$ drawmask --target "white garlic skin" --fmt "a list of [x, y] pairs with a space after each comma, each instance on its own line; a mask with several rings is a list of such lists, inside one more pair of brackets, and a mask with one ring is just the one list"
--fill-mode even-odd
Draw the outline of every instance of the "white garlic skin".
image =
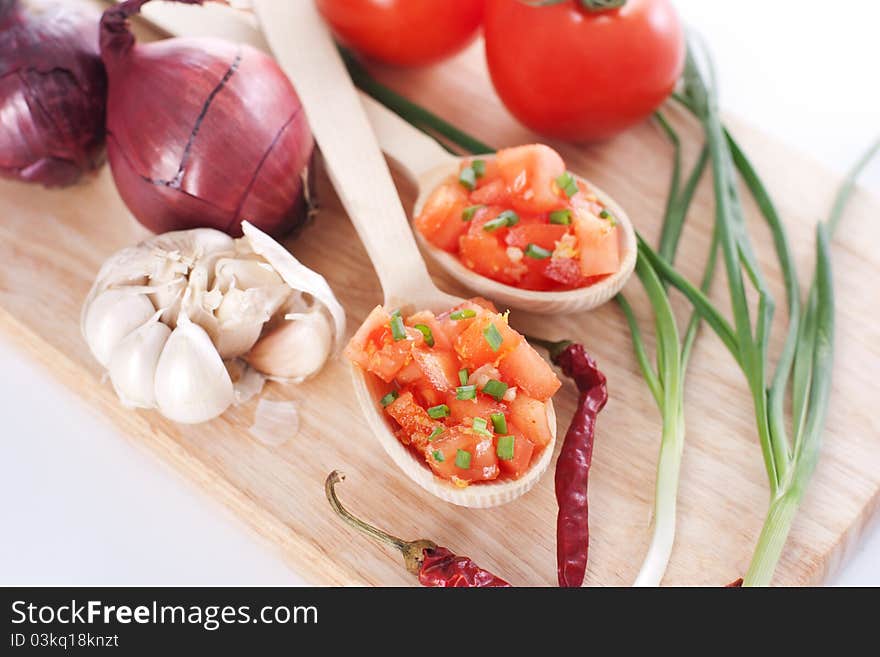
[[155, 312], [153, 305], [145, 295], [127, 291], [123, 288], [107, 290], [96, 296], [89, 306], [85, 315], [83, 328], [88, 346], [95, 357], [105, 368], [109, 365], [113, 353], [118, 344], [131, 332], [149, 320]]
[[332, 349], [332, 328], [328, 319], [323, 312], [317, 310], [309, 313], [291, 315], [281, 324], [258, 341], [245, 358], [255, 369], [269, 376], [296, 381], [302, 381], [318, 372], [329, 357]]
[[155, 316], [145, 324], [133, 331], [120, 342], [113, 352], [108, 368], [110, 380], [122, 402], [127, 406], [143, 408], [152, 408], [156, 406], [154, 387], [155, 374], [160, 356], [172, 331], [169, 327], [161, 322]]
[[207, 333], [183, 314], [178, 318], [177, 327], [170, 334], [158, 360], [154, 380], [154, 386], [156, 405], [163, 415], [176, 422], [192, 424], [208, 421], [222, 414], [234, 401], [233, 385], [225, 366]]

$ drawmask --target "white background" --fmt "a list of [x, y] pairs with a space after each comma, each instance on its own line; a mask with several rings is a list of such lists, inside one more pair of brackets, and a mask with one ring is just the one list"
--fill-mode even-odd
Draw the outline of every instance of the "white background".
[[[4, 370], [0, 385], [0, 410], [5, 434], [0, 449], [0, 584], [289, 584], [304, 583], [269, 549], [259, 542], [242, 523], [147, 453], [132, 446], [44, 372], [24, 360], [0, 336], [0, 360]], [[725, 109], [747, 119], [838, 171], [843, 172], [880, 130], [880, 86], [878, 82], [880, 5], [870, 0], [837, 3], [784, 0], [756, 4], [700, 0], [678, 0], [677, 5], [686, 22], [703, 33], [713, 49], [721, 77]], [[877, 522], [856, 553], [847, 561], [833, 583], [880, 585], [880, 529]], [[880, 166], [874, 165], [863, 180], [880, 194]]]

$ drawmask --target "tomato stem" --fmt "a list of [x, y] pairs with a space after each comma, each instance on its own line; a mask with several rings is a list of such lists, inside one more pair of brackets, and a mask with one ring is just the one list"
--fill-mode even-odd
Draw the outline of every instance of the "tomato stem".
[[[621, 8], [626, 4], [627, 0], [575, 0], [577, 4], [589, 12], [596, 13]], [[531, 6], [539, 7], [550, 6], [569, 2], [571, 0], [519, 0], [522, 2]]]

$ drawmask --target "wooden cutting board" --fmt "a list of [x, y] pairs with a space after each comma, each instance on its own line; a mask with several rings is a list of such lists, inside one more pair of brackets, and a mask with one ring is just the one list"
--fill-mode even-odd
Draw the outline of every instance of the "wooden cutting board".
[[[103, 259], [148, 235], [128, 214], [105, 167], [95, 179], [69, 190], [51, 191], [6, 181], [0, 183], [0, 319], [5, 336], [118, 426], [121, 435], [152, 451], [237, 514], [310, 583], [318, 584], [413, 585], [394, 553], [353, 532], [333, 516], [323, 496], [323, 478], [335, 467], [349, 475], [340, 492], [353, 511], [406, 538], [429, 537], [473, 558], [517, 585], [555, 585], [555, 504], [551, 471], [526, 497], [499, 509], [467, 510], [438, 501], [401, 475], [361, 422], [345, 363], [333, 362], [315, 379], [299, 386], [268, 385], [263, 395], [299, 400], [302, 418], [300, 435], [282, 446], [269, 447], [247, 433], [257, 402], [232, 409], [216, 421], [200, 426], [177, 426], [154, 412], [123, 409], [79, 333], [79, 308]], [[880, 324], [867, 308], [876, 303], [880, 201], [859, 190], [833, 246], [838, 302], [837, 356], [832, 400], [822, 457], [774, 579], [779, 585], [820, 584], [846, 554], [877, 507], [880, 484], [876, 379], [880, 369]], [[677, 539], [664, 584], [720, 585], [740, 576], [747, 566], [766, 511], [768, 496], [752, 410], [742, 374], [716, 337], [706, 330], [699, 339], [689, 372], [686, 403], [688, 432], [683, 459]], [[611, 399], [599, 422], [590, 492], [592, 540], [587, 585], [629, 585], [637, 572], [649, 540], [655, 468], [660, 434], [659, 416], [636, 366], [623, 316], [613, 303], [591, 313], [564, 317], [511, 315], [514, 326], [539, 335], [583, 340], [608, 376]], [[646, 123], [607, 143], [586, 148], [554, 143], [571, 167], [614, 195], [649, 239], [657, 238], [670, 172], [671, 147], [654, 124]], [[488, 142], [501, 147], [536, 140], [508, 116], [495, 97], [483, 66], [479, 43], [442, 66], [420, 71], [378, 73], [387, 83]], [[736, 123], [733, 129], [763, 175], [788, 226], [803, 282], [812, 272], [814, 222], [828, 210], [837, 182], [822, 166], [769, 139], [747, 125]], [[326, 178], [320, 182], [322, 209], [316, 222], [287, 246], [304, 262], [325, 275], [347, 309], [351, 331], [381, 298], [377, 279]], [[146, 12], [161, 26], [254, 39], [253, 28], [226, 12], [157, 4]], [[706, 255], [712, 218], [712, 194], [705, 179], [692, 208], [678, 263], [685, 274], [696, 280]], [[783, 293], [769, 237], [750, 205], [749, 218], [761, 260], [782, 306]], [[688, 162], [701, 144], [699, 127], [671, 106], [667, 111], [682, 136]], [[574, 409], [575, 390], [567, 383], [556, 399], [562, 427]], [[643, 321], [648, 321], [647, 303], [635, 278], [626, 289]], [[441, 287], [464, 294], [449, 278], [436, 272]], [[411, 206], [414, 190], [399, 182], [405, 204]], [[722, 275], [712, 294], [717, 301], [726, 297]], [[142, 26], [143, 38], [156, 38], [160, 33]]]

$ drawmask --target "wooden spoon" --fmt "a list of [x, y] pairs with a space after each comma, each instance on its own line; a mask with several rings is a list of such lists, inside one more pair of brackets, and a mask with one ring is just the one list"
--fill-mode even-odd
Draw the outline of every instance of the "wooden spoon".
[[[571, 313], [593, 309], [609, 300], [621, 290], [634, 270], [637, 257], [637, 241], [631, 221], [621, 207], [607, 194], [585, 179], [581, 178], [618, 221], [621, 259], [620, 268], [616, 273], [590, 286], [569, 291], [551, 292], [524, 290], [485, 277], [464, 266], [456, 256], [432, 245], [418, 231], [414, 231], [421, 247], [452, 276], [470, 289], [505, 306], [537, 313]], [[440, 146], [438, 142], [412, 126], [376, 101], [364, 95], [363, 104], [383, 151], [398, 164], [417, 186], [419, 192], [412, 216], [418, 216], [431, 192], [451, 176], [457, 176], [463, 158], [452, 155]], [[494, 155], [484, 155], [481, 159], [491, 159]]]
[[[414, 239], [388, 169], [353, 84], [330, 36], [311, 1], [255, 0], [254, 4], [268, 42], [283, 69], [294, 82], [334, 186], [376, 269], [384, 294], [384, 306], [389, 309], [426, 309], [438, 313], [458, 304], [463, 300], [438, 290], [431, 280]], [[378, 400], [377, 379], [353, 365], [353, 377], [356, 393], [370, 428], [396, 464], [419, 485], [444, 500], [468, 507], [489, 507], [509, 502], [532, 488], [549, 465], [555, 444], [556, 422], [552, 401], [547, 402], [547, 416], [553, 438], [527, 473], [520, 479], [478, 483], [461, 489], [435, 476], [425, 462], [402, 444], [393, 433]]]

